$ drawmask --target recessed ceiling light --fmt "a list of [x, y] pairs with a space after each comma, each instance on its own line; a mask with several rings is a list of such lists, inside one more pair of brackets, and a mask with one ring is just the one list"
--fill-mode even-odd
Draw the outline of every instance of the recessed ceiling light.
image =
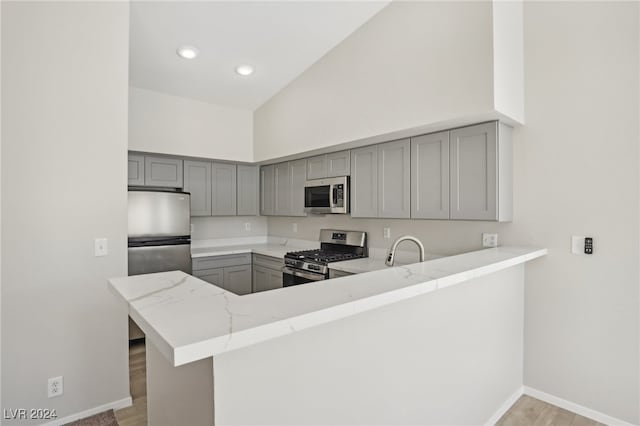
[[243, 76], [247, 76], [253, 73], [254, 72], [254, 68], [252, 66], [248, 65], [242, 65], [235, 68], [236, 73]]
[[180, 46], [176, 51], [178, 55], [179, 56], [185, 59], [192, 59], [196, 57], [199, 53], [198, 49], [192, 46], [188, 46], [184, 45], [186, 46]]

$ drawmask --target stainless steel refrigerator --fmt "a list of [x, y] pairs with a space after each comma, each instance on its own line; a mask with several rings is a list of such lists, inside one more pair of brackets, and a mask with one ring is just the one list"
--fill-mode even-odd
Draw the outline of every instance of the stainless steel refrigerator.
[[128, 275], [134, 275], [157, 272], [180, 270], [190, 274], [192, 272], [190, 246], [190, 195], [185, 192], [137, 190], [130, 189], [128, 193]]
[[[129, 189], [128, 194], [128, 275], [133, 275], [178, 270], [191, 274], [192, 270], [192, 262], [190, 248], [190, 194], [185, 192], [139, 190]], [[129, 340], [143, 338], [145, 333], [129, 318]]]

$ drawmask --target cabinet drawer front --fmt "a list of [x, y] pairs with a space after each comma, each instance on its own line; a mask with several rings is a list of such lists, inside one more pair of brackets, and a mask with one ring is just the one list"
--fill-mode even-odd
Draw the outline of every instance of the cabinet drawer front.
[[229, 255], [216, 256], [200, 258], [193, 258], [193, 269], [194, 271], [206, 269], [218, 268], [232, 266], [251, 264], [251, 256], [250, 252], [245, 254]]
[[255, 254], [253, 256], [253, 264], [275, 270], [280, 271], [284, 263], [283, 259], [263, 255]]

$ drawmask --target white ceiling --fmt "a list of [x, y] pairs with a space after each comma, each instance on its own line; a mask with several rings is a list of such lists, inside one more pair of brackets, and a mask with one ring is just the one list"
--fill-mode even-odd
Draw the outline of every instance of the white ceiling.
[[[130, 65], [130, 82], [134, 86], [197, 99], [217, 104], [254, 110], [275, 94], [389, 3], [389, 1], [282, 1], [168, 2], [131, 2]], [[201, 52], [195, 60], [184, 60], [176, 55], [176, 48], [184, 44], [196, 46]], [[242, 64], [251, 64], [256, 70], [250, 77], [241, 77], [234, 72], [235, 67]]]

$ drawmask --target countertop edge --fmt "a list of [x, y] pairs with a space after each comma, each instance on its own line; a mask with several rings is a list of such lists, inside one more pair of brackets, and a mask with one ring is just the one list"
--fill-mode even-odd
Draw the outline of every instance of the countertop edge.
[[[465, 261], [474, 260], [474, 254], [486, 252], [488, 249], [433, 260], [448, 263], [462, 260], [461, 264], [451, 269], [461, 269], [450, 273], [443, 272], [441, 276], [380, 293], [367, 296], [270, 322], [258, 325], [224, 335], [219, 335], [202, 341], [174, 347], [143, 318], [110, 281], [111, 290], [129, 305], [129, 313], [160, 351], [175, 367], [239, 349], [319, 325], [328, 323], [387, 305], [439, 290], [530, 261], [548, 254], [548, 250], [522, 247], [501, 247], [507, 258], [480, 265], [467, 267]], [[427, 266], [432, 261], [396, 267], [407, 270], [409, 276], [415, 273], [411, 270]], [[366, 274], [375, 274], [383, 271], [373, 271]], [[353, 277], [338, 278], [346, 281]], [[520, 255], [516, 251], [528, 250]], [[509, 255], [509, 250], [513, 250], [513, 256]]]

